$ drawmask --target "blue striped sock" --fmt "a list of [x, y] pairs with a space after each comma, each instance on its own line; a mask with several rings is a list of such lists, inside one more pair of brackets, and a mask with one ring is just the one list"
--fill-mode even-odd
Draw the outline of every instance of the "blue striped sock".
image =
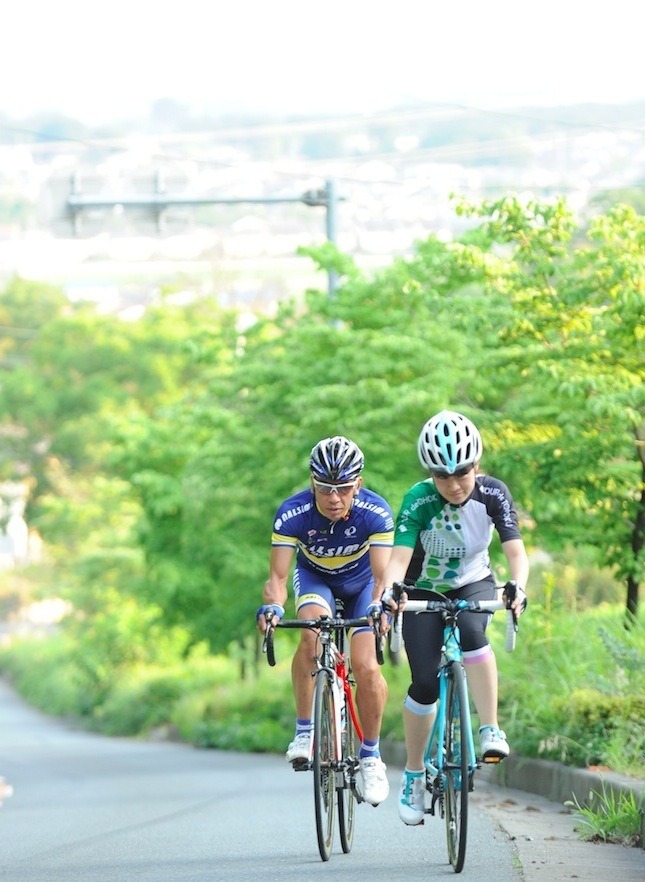
[[297, 736], [301, 734], [310, 734], [312, 730], [312, 724], [311, 719], [303, 719], [297, 718], [296, 722], [296, 726], [295, 735]]
[[365, 739], [363, 739], [359, 752], [359, 758], [365, 758], [369, 757], [374, 758], [380, 758], [379, 739], [372, 741]]

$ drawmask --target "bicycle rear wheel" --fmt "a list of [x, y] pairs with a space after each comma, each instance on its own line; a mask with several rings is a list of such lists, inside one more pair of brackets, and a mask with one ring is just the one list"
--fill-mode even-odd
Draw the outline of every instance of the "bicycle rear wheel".
[[316, 679], [314, 710], [314, 739], [313, 762], [315, 812], [318, 843], [320, 855], [323, 861], [329, 861], [333, 842], [335, 814], [335, 790], [336, 730], [334, 712], [334, 697], [329, 673], [322, 671]]
[[446, 828], [449, 860], [455, 872], [460, 872], [464, 866], [467, 838], [469, 778], [468, 738], [467, 729], [469, 724], [468, 705], [468, 696], [464, 669], [460, 663], [453, 663], [450, 668], [446, 701], [446, 726], [444, 738], [445, 757], [444, 780], [444, 795]]
[[357, 736], [348, 705], [345, 699], [345, 726], [341, 736], [343, 771], [342, 775], [343, 785], [337, 789], [337, 800], [339, 829], [342, 848], [344, 853], [349, 853], [353, 843], [355, 822], [356, 800], [353, 788], [355, 780], [357, 758], [358, 754], [357, 745]]

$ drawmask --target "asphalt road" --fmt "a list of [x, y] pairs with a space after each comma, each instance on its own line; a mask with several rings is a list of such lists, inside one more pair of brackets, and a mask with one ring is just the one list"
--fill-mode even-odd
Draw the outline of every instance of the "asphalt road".
[[[0, 773], [13, 790], [0, 811], [0, 879], [15, 882], [201, 882], [254, 879], [307, 882], [320, 877], [345, 880], [358, 873], [378, 882], [402, 877], [407, 882], [454, 877], [446, 855], [443, 823], [431, 818], [420, 828], [406, 828], [398, 819], [394, 794], [379, 808], [359, 806], [355, 844], [350, 855], [343, 855], [338, 840], [331, 860], [325, 864], [319, 858], [315, 838], [311, 774], [292, 772], [282, 757], [201, 750], [186, 745], [104, 737], [76, 730], [29, 707], [0, 681]], [[587, 876], [579, 862], [577, 875], [560, 875], [568, 869], [559, 858], [573, 844], [559, 838], [561, 830], [554, 829], [550, 843], [538, 831], [547, 829], [548, 812], [528, 811], [508, 793], [483, 781], [473, 795], [467, 859], [461, 879], [506, 881], [530, 878], [531, 869], [544, 882], [568, 878], [608, 880], [616, 871], [603, 876]], [[642, 862], [634, 870], [621, 863], [619, 873], [622, 882], [644, 879]], [[607, 847], [583, 844], [593, 858]], [[394, 792], [400, 772], [392, 767], [390, 781]]]

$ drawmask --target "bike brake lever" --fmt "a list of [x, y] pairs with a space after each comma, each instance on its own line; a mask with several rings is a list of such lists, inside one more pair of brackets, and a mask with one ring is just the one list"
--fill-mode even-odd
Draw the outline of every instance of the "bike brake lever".
[[267, 652], [267, 647], [269, 636], [269, 630], [274, 631], [276, 627], [272, 625], [272, 620], [274, 616], [274, 612], [269, 609], [265, 615], [266, 623], [266, 628], [263, 641], [262, 648], [262, 652], [265, 653]]

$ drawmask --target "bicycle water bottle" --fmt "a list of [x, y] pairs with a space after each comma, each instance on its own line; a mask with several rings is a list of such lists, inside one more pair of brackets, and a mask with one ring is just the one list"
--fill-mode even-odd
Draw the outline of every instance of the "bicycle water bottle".
[[333, 685], [334, 703], [336, 708], [340, 708], [338, 719], [337, 721], [340, 727], [340, 731], [344, 733], [346, 726], [346, 705], [344, 693], [342, 674], [344, 663], [344, 658], [334, 643], [331, 644], [334, 674], [333, 679]]
[[338, 675], [334, 672], [332, 679], [332, 691], [335, 710], [336, 722], [340, 732], [345, 728], [344, 712], [345, 702], [342, 684]]

